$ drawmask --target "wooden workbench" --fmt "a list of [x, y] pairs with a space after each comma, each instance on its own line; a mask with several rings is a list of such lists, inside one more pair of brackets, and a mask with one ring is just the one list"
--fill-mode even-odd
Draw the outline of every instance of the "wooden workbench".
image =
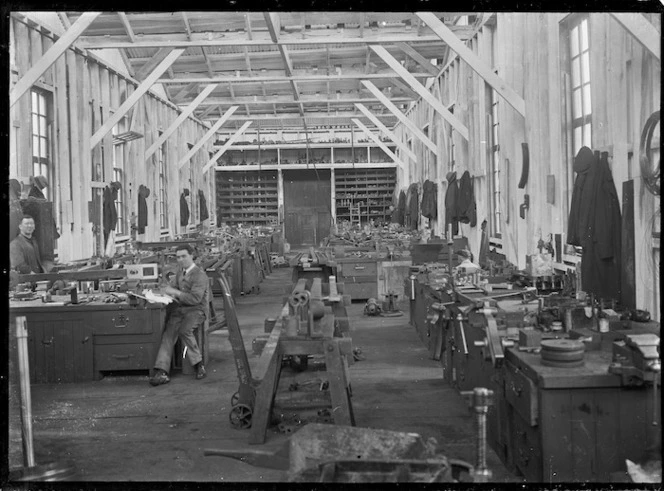
[[[31, 383], [53, 383], [76, 382], [102, 379], [104, 371], [137, 370], [152, 370], [160, 342], [165, 318], [165, 308], [160, 304], [149, 303], [139, 307], [133, 307], [126, 303], [113, 304], [98, 302], [76, 305], [50, 305], [39, 300], [25, 301], [10, 301], [10, 326], [14, 325], [15, 316], [26, 316], [27, 322]], [[69, 300], [69, 296], [56, 297], [54, 301]]]

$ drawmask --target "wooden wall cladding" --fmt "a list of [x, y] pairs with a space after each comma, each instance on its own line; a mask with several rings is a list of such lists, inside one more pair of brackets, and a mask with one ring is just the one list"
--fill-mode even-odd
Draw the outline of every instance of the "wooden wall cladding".
[[[482, 27], [468, 45], [477, 55], [493, 68], [504, 81], [524, 99], [526, 107], [525, 119], [498, 95], [499, 149], [503, 252], [512, 263], [524, 268], [526, 255], [536, 251], [537, 241], [566, 232], [574, 175], [572, 170], [573, 154], [566, 142], [563, 72], [567, 13], [497, 13], [495, 22]], [[642, 308], [659, 312], [653, 258], [652, 224], [658, 217], [659, 200], [645, 190], [640, 178], [639, 159], [639, 136], [644, 123], [651, 113], [661, 106], [661, 64], [608, 13], [589, 13], [589, 18], [592, 102], [592, 145], [594, 149], [609, 151], [613, 158], [611, 166], [617, 192], [621, 195], [623, 182], [635, 179], [634, 230], [636, 241], [642, 248], [636, 252], [636, 296]], [[438, 220], [433, 229], [439, 234], [444, 214], [445, 174], [453, 168], [449, 158], [451, 143], [455, 150], [454, 168], [458, 177], [467, 169], [474, 177], [478, 227], [460, 224], [460, 232], [468, 238], [472, 253], [478, 256], [481, 233], [479, 225], [490, 213], [489, 203], [492, 197], [486, 122], [491, 110], [485, 97], [491, 89], [464, 61], [450, 61], [438, 79], [440, 98], [444, 105], [454, 104], [454, 114], [468, 127], [470, 135], [468, 144], [454, 132], [450, 138], [449, 125], [435, 112], [429, 122], [428, 104], [420, 100], [406, 114], [420, 128], [429, 123], [436, 133], [439, 156], [433, 170], [422, 144], [413, 136], [413, 150], [418, 156], [399, 177], [398, 189], [406, 189], [408, 184], [434, 178], [440, 185]], [[530, 155], [530, 177], [524, 190], [517, 187], [523, 161], [521, 143], [528, 143]], [[530, 206], [525, 219], [519, 218], [518, 207], [526, 193], [530, 195]], [[643, 14], [657, 28], [661, 33], [661, 15]], [[406, 141], [411, 137], [400, 123], [395, 130]], [[555, 189], [551, 189], [548, 176], [555, 176]]]
[[[61, 236], [58, 242], [58, 259], [63, 262], [90, 257], [97, 252], [93, 231], [94, 218], [89, 212], [93, 193], [90, 182], [95, 178], [108, 182], [113, 181], [113, 137], [110, 131], [94, 149], [90, 148], [90, 137], [136, 89], [138, 82], [119, 73], [93, 54], [70, 48], [47, 70], [34, 86], [53, 96], [49, 114], [52, 141], [50, 153], [49, 197], [52, 201], [57, 225]], [[127, 218], [137, 211], [138, 187], [143, 184], [152, 190], [148, 202], [148, 226], [143, 240], [158, 240], [160, 236], [156, 202], [158, 195], [155, 158], [144, 161], [144, 151], [156, 139], [159, 129], [165, 130], [179, 116], [179, 110], [172, 104], [149, 92], [127, 114], [127, 128], [145, 136], [123, 144], [125, 160], [124, 196]], [[167, 191], [169, 234], [177, 234], [179, 222], [179, 194], [184, 187], [190, 187], [196, 206], [198, 189], [205, 191], [208, 204], [213, 201], [213, 190], [199, 170], [206, 161], [212, 144], [205, 145], [183, 168], [182, 178], [175, 165], [187, 148], [187, 143], [194, 144], [208, 129], [199, 122], [189, 117], [167, 141]], [[13, 75], [13, 82], [17, 81], [38, 61], [57, 39], [50, 31], [27, 22], [20, 15], [12, 16], [10, 22], [10, 45]], [[12, 140], [16, 145], [12, 152], [10, 167], [22, 181], [32, 174], [31, 97], [28, 91], [10, 110]], [[189, 164], [194, 166], [193, 180], [190, 184]], [[94, 176], [98, 168], [101, 176]]]

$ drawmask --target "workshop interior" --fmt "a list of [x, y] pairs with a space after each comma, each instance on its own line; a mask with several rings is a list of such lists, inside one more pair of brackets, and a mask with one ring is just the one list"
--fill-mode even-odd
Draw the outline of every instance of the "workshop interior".
[[6, 184], [9, 224], [8, 298], [7, 459], [2, 472], [5, 483], [46, 482], [296, 483], [617, 483], [625, 487], [661, 482], [660, 116], [662, 7], [644, 3], [639, 9], [610, 12], [120, 11], [11, 11], [1, 20], [8, 37], [8, 172]]

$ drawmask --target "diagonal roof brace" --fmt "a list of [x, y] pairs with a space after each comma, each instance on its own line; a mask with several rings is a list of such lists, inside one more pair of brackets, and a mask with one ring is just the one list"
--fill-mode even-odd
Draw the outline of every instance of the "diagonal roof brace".
[[252, 121], [246, 121], [229, 139], [222, 147], [205, 165], [202, 169], [201, 173], [203, 174], [213, 165], [217, 162], [217, 161], [236, 140], [239, 136], [243, 134], [246, 129], [252, 124]]
[[57, 60], [77, 39], [87, 28], [102, 12], [84, 12], [76, 21], [48, 50], [23, 76], [15, 85], [10, 94], [10, 107], [14, 105], [33, 85]]
[[178, 169], [182, 168], [193, 156], [212, 136], [216, 134], [217, 130], [223, 125], [238, 108], [238, 106], [231, 106], [224, 114], [193, 147], [189, 150], [185, 156], [180, 159], [177, 165]]
[[355, 103], [355, 106], [380, 130], [386, 135], [411, 159], [416, 162], [418, 157], [404, 143], [373, 114], [370, 111], [367, 107], [360, 103]]
[[467, 127], [455, 116], [427, 89], [408, 72], [383, 46], [370, 46], [393, 70], [399, 74], [404, 81], [408, 84], [442, 116], [467, 142], [469, 139], [469, 132]]
[[405, 163], [395, 154], [375, 135], [362, 123], [356, 118], [352, 118], [352, 121], [372, 140], [396, 163], [398, 164], [400, 168], [405, 169], [406, 167]]
[[661, 34], [654, 25], [647, 20], [641, 13], [624, 13], [610, 12], [610, 15], [620, 24], [646, 49], [656, 58], [661, 61]]
[[524, 99], [516, 92], [501, 78], [492, 71], [490, 67], [469, 48], [464, 43], [460, 38], [456, 35], [441, 21], [432, 13], [428, 12], [421, 12], [416, 15], [422, 20], [454, 51], [481, 77], [520, 114], [525, 118], [526, 112]]

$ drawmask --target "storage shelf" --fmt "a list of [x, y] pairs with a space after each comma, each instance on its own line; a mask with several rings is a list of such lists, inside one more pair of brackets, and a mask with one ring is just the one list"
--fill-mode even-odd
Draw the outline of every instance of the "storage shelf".
[[346, 220], [357, 217], [355, 214], [351, 215], [350, 209], [359, 210], [360, 223], [365, 222], [371, 219], [388, 220], [391, 215], [389, 208], [392, 203], [392, 196], [396, 183], [396, 171], [392, 168], [384, 168], [382, 169], [348, 169], [340, 170], [335, 173], [335, 198], [337, 211], [336, 215], [337, 219]]
[[[350, 142], [346, 143], [331, 143], [310, 143], [308, 146], [309, 149], [322, 149], [343, 148], [352, 149], [350, 148], [361, 149], [372, 148], [381, 149], [375, 142], [363, 142], [352, 144]], [[307, 150], [307, 143], [281, 143], [279, 144], [272, 144], [260, 145], [261, 151], [267, 150], [288, 149], [294, 149]], [[229, 147], [228, 151], [258, 150], [259, 146], [256, 144], [235, 144]], [[396, 147], [395, 143], [391, 141], [384, 141], [383, 143], [388, 147]], [[214, 145], [213, 148], [220, 148], [224, 145]]]

